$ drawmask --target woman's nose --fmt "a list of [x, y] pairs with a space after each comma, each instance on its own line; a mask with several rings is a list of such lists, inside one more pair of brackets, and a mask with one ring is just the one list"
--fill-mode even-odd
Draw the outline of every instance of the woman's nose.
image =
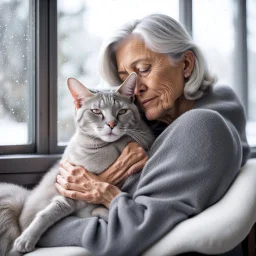
[[146, 90], [146, 86], [144, 85], [139, 77], [137, 77], [137, 84], [135, 88], [135, 95], [139, 96], [140, 95]]
[[146, 86], [141, 84], [136, 83], [138, 84], [137, 85], [135, 89], [135, 95], [139, 96], [142, 95], [145, 90], [146, 90]]

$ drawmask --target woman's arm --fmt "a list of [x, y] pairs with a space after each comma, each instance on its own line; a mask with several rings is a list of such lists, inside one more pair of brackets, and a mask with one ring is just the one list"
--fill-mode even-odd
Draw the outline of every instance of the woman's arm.
[[147, 154], [141, 146], [135, 142], [131, 142], [127, 144], [122, 153], [119, 157], [109, 168], [99, 175], [98, 176], [100, 180], [115, 185], [117, 185], [124, 181], [127, 177], [140, 171], [141, 171], [148, 160], [148, 156]]
[[139, 182], [133, 195], [122, 192], [111, 201], [108, 222], [98, 218], [82, 219], [71, 217], [60, 222], [54, 227], [50, 229], [40, 241], [39, 246], [55, 246], [74, 245], [83, 246], [97, 255], [138, 255], [158, 240], [169, 231], [178, 223], [202, 211], [220, 199], [229, 187], [240, 168], [241, 162], [241, 148], [240, 139], [237, 131], [216, 112], [209, 110], [193, 110], [184, 114], [165, 130], [157, 139], [150, 152], [150, 157], [141, 174]]

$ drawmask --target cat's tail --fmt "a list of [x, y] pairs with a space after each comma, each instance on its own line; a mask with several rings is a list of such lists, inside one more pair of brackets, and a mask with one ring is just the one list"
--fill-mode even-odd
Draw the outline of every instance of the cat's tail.
[[26, 189], [17, 185], [5, 183], [0, 183], [0, 256], [6, 256], [11, 249], [14, 241], [20, 234], [19, 219], [25, 200], [30, 192]]

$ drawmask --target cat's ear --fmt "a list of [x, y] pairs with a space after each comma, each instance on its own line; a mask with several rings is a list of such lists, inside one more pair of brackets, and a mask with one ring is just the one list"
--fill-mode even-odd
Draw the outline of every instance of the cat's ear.
[[77, 80], [74, 78], [68, 78], [67, 82], [68, 86], [69, 89], [74, 100], [74, 103], [77, 109], [81, 107], [82, 103], [82, 100], [85, 98], [94, 96], [96, 94], [94, 94], [81, 83]]
[[120, 86], [117, 90], [117, 92], [118, 92], [124, 96], [131, 98], [132, 100], [134, 99], [136, 84], [137, 86], [137, 74], [134, 72], [132, 72], [128, 77]]

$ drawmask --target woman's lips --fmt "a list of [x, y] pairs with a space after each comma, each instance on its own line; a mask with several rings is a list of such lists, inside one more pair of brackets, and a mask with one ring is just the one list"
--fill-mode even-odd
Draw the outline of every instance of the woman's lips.
[[147, 99], [143, 101], [142, 100], [142, 105], [145, 106], [149, 104], [152, 100], [156, 98], [156, 97], [148, 99]]

